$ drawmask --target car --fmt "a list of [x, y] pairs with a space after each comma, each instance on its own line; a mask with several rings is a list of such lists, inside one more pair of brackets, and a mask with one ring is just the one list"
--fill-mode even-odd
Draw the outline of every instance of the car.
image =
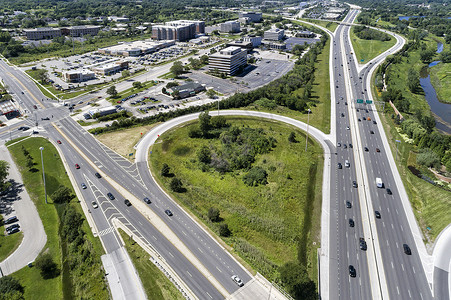
[[360, 238], [359, 243], [360, 250], [366, 251], [367, 249], [367, 244], [365, 240], [363, 239], [365, 238]]
[[20, 229], [18, 228], [13, 228], [12, 230], [8, 231], [8, 235], [10, 235], [20, 231]]
[[20, 226], [17, 222], [16, 224], [14, 224], [6, 228], [6, 231], [9, 232], [14, 229], [16, 228], [20, 228]]
[[33, 108], [36, 109], [37, 109], [37, 105], [33, 105]]
[[79, 164], [75, 164], [75, 168], [77, 169], [81, 169], [80, 168]]
[[375, 214], [376, 218], [380, 219], [381, 217], [381, 215], [379, 211], [375, 211]]
[[386, 188], [386, 191], [388, 195], [392, 195], [392, 192], [390, 188]]
[[337, 144], [338, 147], [341, 147], [341, 143], [339, 141]]
[[18, 219], [17, 216], [13, 216], [9, 218], [4, 221], [5, 226], [6, 224], [10, 224], [15, 222], [19, 220]]
[[358, 121], [361, 122], [361, 119], [359, 118], [358, 117]]
[[359, 112], [359, 109], [357, 107], [356, 111]]
[[124, 203], [126, 206], [131, 206], [132, 205], [130, 201], [127, 199], [126, 200], [125, 198]]
[[370, 134], [374, 134], [374, 131], [372, 130], [371, 129]]
[[168, 216], [172, 216], [173, 215], [171, 211], [168, 209], [166, 209], [165, 212]]
[[377, 124], [377, 122], [373, 120], [373, 124]]
[[368, 113], [369, 113], [368, 109], [365, 109], [365, 112]]
[[411, 255], [411, 251], [410, 247], [406, 244], [403, 244], [403, 249], [405, 254], [410, 255]]
[[39, 134], [39, 131], [34, 130], [33, 129], [32, 134]]
[[376, 152], [380, 152], [380, 149], [378, 148], [376, 148]]
[[367, 152], [369, 151], [368, 147], [364, 147], [364, 151]]
[[345, 144], [343, 144], [343, 148], [346, 149], [347, 147], [347, 145]]
[[56, 143], [61, 144], [61, 141], [59, 140], [56, 141], [58, 142]]
[[350, 127], [348, 126], [345, 128], [348, 130], [350, 130]]
[[98, 204], [94, 201], [91, 202], [93, 203], [91, 203], [94, 209], [98, 208]]
[[338, 169], [342, 169], [342, 164], [340, 163], [338, 163]]
[[22, 94], [24, 94], [23, 90], [21, 93]]
[[357, 182], [355, 181], [354, 180], [352, 184], [354, 188], [357, 188], [358, 186]]
[[335, 87], [338, 88], [338, 85]]
[[24, 126], [22, 126], [17, 129], [21, 131], [24, 129]]
[[355, 268], [351, 265], [349, 265], [349, 271], [350, 277], [356, 277], [356, 272]]
[[347, 102], [344, 102], [345, 105], [348, 105]]
[[109, 192], [108, 191], [107, 195], [110, 200], [114, 200], [115, 198], [113, 194]]
[[85, 183], [81, 183], [82, 190], [83, 189], [87, 189], [87, 187]]
[[50, 120], [50, 118], [48, 117], [43, 117], [45, 118], [41, 118], [41, 120]]
[[240, 287], [244, 286], [244, 284], [240, 278], [236, 275], [232, 275], [234, 276], [231, 276], [232, 280]]
[[350, 166], [350, 164], [348, 160], [345, 160], [345, 167], [349, 168]]
[[361, 118], [364, 120], [366, 120], [366, 117]]
[[151, 200], [147, 197], [146, 196], [143, 200], [145, 203], [150, 204], [151, 204]]
[[30, 127], [24, 126], [22, 130], [22, 131], [26, 131], [30, 129]]
[[97, 178], [101, 178], [102, 176], [97, 172], [96, 171], [95, 175]]
[[345, 116], [344, 113], [341, 113], [341, 117], [344, 117]]
[[352, 205], [350, 201], [346, 201], [346, 207], [348, 208], [352, 208]]
[[351, 217], [349, 220], [349, 225], [350, 227], [354, 227], [355, 225], [354, 221]]
[[350, 142], [349, 147], [349, 148], [353, 148], [353, 146]]

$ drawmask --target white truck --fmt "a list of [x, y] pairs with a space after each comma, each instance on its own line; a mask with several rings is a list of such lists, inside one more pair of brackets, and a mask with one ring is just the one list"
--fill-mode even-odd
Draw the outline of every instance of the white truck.
[[383, 183], [381, 178], [377, 177], [376, 180], [376, 184], [378, 188], [383, 188]]

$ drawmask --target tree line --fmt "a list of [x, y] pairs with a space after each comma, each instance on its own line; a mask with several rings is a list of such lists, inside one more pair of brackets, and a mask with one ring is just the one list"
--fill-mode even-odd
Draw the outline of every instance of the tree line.
[[365, 26], [354, 26], [353, 28], [355, 35], [361, 39], [370, 40], [390, 41], [391, 40], [391, 36], [387, 34], [380, 31], [369, 28]]

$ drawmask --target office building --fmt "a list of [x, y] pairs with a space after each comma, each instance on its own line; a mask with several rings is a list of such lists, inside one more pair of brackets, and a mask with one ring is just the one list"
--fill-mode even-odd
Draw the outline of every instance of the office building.
[[261, 45], [262, 37], [258, 36], [245, 36], [244, 38], [243, 36], [243, 41], [246, 42], [250, 42], [252, 43], [252, 47], [257, 47]]
[[79, 82], [83, 82], [88, 80], [95, 79], [95, 73], [92, 71], [84, 69], [80, 70], [75, 70], [67, 71], [62, 73], [62, 79], [67, 82], [74, 83]]
[[73, 37], [80, 37], [88, 35], [95, 36], [96, 36], [101, 28], [101, 26], [83, 25], [81, 26], [74, 26], [65, 28], [61, 28], [61, 33], [68, 36]]
[[173, 98], [182, 99], [188, 97], [193, 96], [200, 92], [205, 90], [204, 86], [198, 83], [193, 82], [189, 82], [179, 86], [172, 87], [172, 92], [171, 94], [175, 97]]
[[226, 33], [235, 33], [240, 32], [240, 23], [236, 21], [227, 21], [227, 22], [220, 24], [220, 31]]
[[239, 18], [248, 18], [249, 22], [261, 22], [262, 20], [262, 13], [250, 12], [240, 12], [239, 14]]
[[23, 32], [25, 33], [28, 40], [34, 40], [49, 39], [53, 39], [53, 38], [62, 36], [62, 31], [58, 28], [36, 28], [32, 29], [24, 29]]
[[101, 76], [110, 75], [118, 72], [128, 68], [129, 61], [116, 61], [116, 62], [104, 64], [105, 65], [98, 65], [91, 68], [94, 73]]
[[185, 41], [190, 39], [195, 38], [196, 34], [201, 34], [205, 33], [205, 22], [201, 21], [177, 20], [179, 21], [174, 21], [166, 22], [165, 25], [156, 25], [152, 26], [152, 38], [158, 40], [168, 40]]
[[174, 45], [176, 41], [170, 40], [155, 41], [149, 40], [140, 41], [128, 42], [109, 47], [101, 48], [98, 49], [98, 52], [107, 55], [123, 56], [127, 57], [132, 56], [138, 56], [147, 54], [152, 53], [164, 48]]
[[216, 71], [221, 73], [225, 73], [228, 75], [233, 75], [237, 73], [240, 69], [240, 67], [244, 67], [247, 63], [247, 50], [237, 47], [231, 46], [209, 56], [209, 71]]
[[273, 28], [264, 32], [264, 39], [278, 41], [278, 40], [282, 40], [284, 37], [284, 30], [282, 29], [277, 28]]

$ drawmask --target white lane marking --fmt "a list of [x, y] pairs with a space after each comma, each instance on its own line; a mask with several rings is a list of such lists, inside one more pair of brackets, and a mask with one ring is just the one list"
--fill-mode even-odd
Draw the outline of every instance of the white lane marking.
[[393, 269], [394, 267], [393, 261], [392, 260], [391, 263]]
[[207, 291], [206, 293], [212, 300], [213, 298]]
[[396, 285], [397, 291], [397, 293], [400, 294], [399, 289], [398, 285], [397, 287]]
[[403, 231], [403, 229], [402, 225], [400, 225], [401, 231]]
[[216, 265], [216, 269], [220, 272], [222, 273], [222, 272]]
[[408, 290], [409, 297], [412, 298], [410, 290]]
[[202, 254], [203, 252], [199, 247], [198, 249]]
[[416, 273], [415, 269], [412, 265], [412, 267], [414, 274]]
[[172, 253], [168, 251], [168, 253], [171, 257], [175, 258], [174, 257]]
[[189, 271], [186, 271], [189, 276], [192, 277], [192, 276]]

